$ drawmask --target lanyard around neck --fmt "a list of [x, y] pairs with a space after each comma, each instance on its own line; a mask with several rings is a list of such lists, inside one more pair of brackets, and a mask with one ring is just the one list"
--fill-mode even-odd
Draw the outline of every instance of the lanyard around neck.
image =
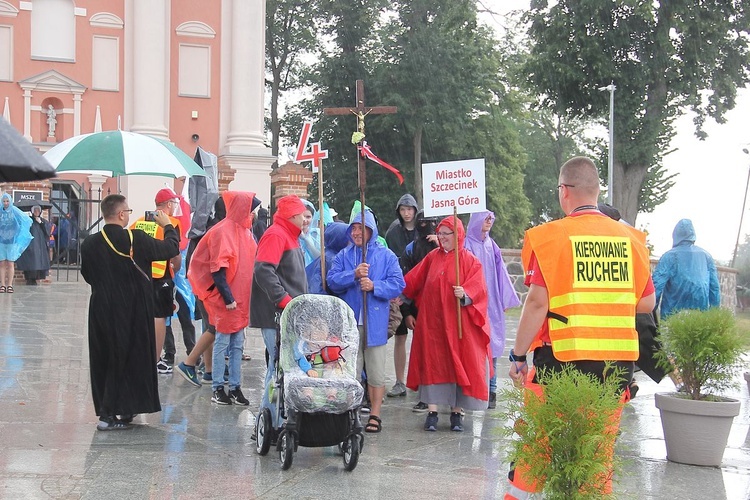
[[133, 257], [133, 238], [132, 231], [129, 229], [126, 230], [129, 236], [130, 243], [129, 254], [122, 253], [116, 249], [108, 237], [103, 228], [101, 232], [109, 247], [118, 255], [130, 259], [141, 274], [150, 282], [149, 276], [138, 266]]

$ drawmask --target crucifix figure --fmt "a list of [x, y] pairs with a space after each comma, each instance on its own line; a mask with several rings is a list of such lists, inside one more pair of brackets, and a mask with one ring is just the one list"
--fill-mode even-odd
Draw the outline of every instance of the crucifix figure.
[[[335, 116], [355, 114], [357, 121], [357, 143], [358, 178], [359, 190], [362, 215], [362, 222], [364, 227], [365, 194], [366, 182], [365, 158], [360, 151], [364, 137], [365, 121], [365, 117], [370, 114], [393, 114], [397, 112], [396, 106], [381, 106], [369, 107], [365, 106], [365, 99], [364, 84], [363, 80], [356, 80], [356, 107], [323, 108], [324, 115]], [[367, 244], [362, 246], [362, 263], [366, 262], [366, 252]], [[366, 313], [363, 316], [363, 325], [366, 336], [367, 329]], [[363, 309], [366, 308], [366, 292], [363, 292]], [[318, 189], [322, 189], [321, 185]]]

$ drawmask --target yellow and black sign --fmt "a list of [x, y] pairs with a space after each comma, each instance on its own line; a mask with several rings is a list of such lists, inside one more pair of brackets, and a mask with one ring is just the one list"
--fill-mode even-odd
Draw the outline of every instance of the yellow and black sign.
[[134, 228], [142, 230], [149, 235], [154, 238], [156, 237], [158, 225], [156, 223], [151, 221], [139, 220], [134, 224]]
[[631, 240], [626, 237], [596, 236], [570, 236], [573, 252], [573, 266], [574, 288], [633, 288], [633, 262]]

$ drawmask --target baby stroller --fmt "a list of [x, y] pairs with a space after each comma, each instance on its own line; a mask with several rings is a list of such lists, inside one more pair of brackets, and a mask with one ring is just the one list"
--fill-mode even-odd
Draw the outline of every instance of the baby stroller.
[[345, 470], [350, 471], [356, 467], [364, 442], [363, 430], [358, 413], [364, 392], [355, 373], [359, 342], [359, 334], [352, 310], [338, 297], [308, 294], [294, 298], [286, 307], [281, 315], [277, 335], [277, 348], [276, 377], [266, 389], [270, 393], [268, 406], [262, 404], [255, 428], [256, 452], [265, 456], [274, 442], [284, 471], [291, 466], [294, 453], [300, 445], [306, 447], [338, 446], [343, 455]]

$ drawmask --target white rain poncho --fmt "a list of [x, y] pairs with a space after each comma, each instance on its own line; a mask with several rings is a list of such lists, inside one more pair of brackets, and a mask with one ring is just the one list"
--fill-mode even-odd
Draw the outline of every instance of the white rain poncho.
[[[296, 297], [285, 308], [281, 317], [281, 335], [280, 366], [284, 373], [285, 407], [304, 412], [342, 413], [357, 408], [361, 403], [364, 391], [358, 380], [356, 369], [359, 341], [359, 334], [353, 313], [346, 303], [337, 297], [307, 294]], [[308, 370], [312, 370], [316, 375], [308, 375]]]

